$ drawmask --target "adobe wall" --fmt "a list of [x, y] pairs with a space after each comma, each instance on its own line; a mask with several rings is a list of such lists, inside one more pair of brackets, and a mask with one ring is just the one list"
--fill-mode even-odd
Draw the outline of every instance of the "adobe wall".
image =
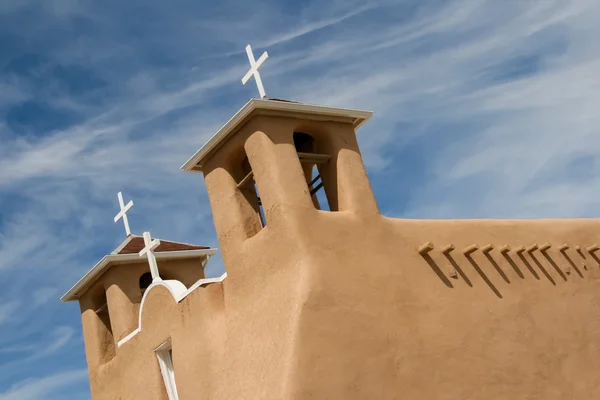
[[[600, 394], [596, 371], [599, 362], [592, 356], [600, 351], [599, 321], [591, 317], [600, 299], [598, 281], [600, 261], [584, 249], [600, 241], [598, 220], [477, 221], [443, 221], [395, 220], [379, 215], [350, 124], [311, 122], [291, 118], [254, 117], [219, 153], [232, 154], [242, 145], [250, 160], [265, 209], [267, 227], [248, 239], [230, 212], [239, 204], [233, 180], [221, 155], [213, 156], [205, 170], [215, 221], [229, 276], [232, 302], [252, 297], [236, 287], [253, 288], [270, 297], [269, 275], [289, 275], [288, 288], [298, 294], [292, 308], [299, 311], [296, 330], [285, 339], [293, 346], [293, 361], [283, 378], [286, 398], [448, 398], [585, 398]], [[327, 138], [335, 182], [334, 200], [341, 212], [321, 212], [313, 207], [291, 136], [296, 129]], [[502, 245], [516, 247], [550, 243], [552, 247], [544, 252], [499, 253]], [[465, 257], [461, 250], [474, 244], [495, 246], [487, 255], [478, 250]], [[415, 250], [427, 241], [438, 247], [424, 257]], [[452, 243], [456, 249], [444, 256], [439, 249]], [[557, 248], [564, 243], [572, 244], [563, 254]], [[243, 209], [236, 218], [245, 218]], [[285, 262], [286, 254], [294, 260]]]
[[[93, 398], [109, 398], [118, 393], [117, 384], [120, 378], [116, 378], [113, 374], [123, 369], [116, 356], [118, 355], [117, 343], [138, 327], [138, 317], [142, 295], [139, 285], [139, 277], [150, 270], [146, 261], [142, 258], [140, 262], [114, 265], [99, 278], [81, 297], [80, 304], [88, 370]], [[200, 279], [205, 278], [202, 266], [202, 258], [181, 260], [169, 260], [159, 261], [159, 269], [162, 277], [180, 280], [188, 287]], [[100, 320], [95, 312], [101, 305], [97, 299], [105, 294], [111, 323], [112, 333], [108, 332], [106, 327]], [[154, 358], [152, 366], [156, 362]]]
[[[494, 248], [489, 254], [491, 261], [477, 250], [469, 260], [460, 250], [472, 244], [528, 244], [544, 241], [588, 245], [596, 239], [596, 220], [497, 221], [406, 221], [378, 217], [369, 224], [358, 223], [353, 216], [315, 211], [301, 226], [314, 238], [303, 260], [294, 260], [301, 252], [289, 251], [291, 242], [282, 235], [270, 234], [263, 246], [254, 243], [244, 266], [262, 274], [256, 266], [280, 267], [263, 276], [260, 286], [231, 276], [223, 282], [202, 287], [177, 304], [165, 288], [152, 289], [144, 306], [142, 332], [120, 347], [102, 379], [102, 393], [120, 393], [125, 399], [166, 398], [154, 349], [171, 337], [180, 399], [197, 399], [200, 393], [214, 399], [330, 398], [335, 399], [450, 399], [465, 398], [590, 399], [600, 394], [600, 384], [597, 379], [600, 323], [593, 317], [599, 301], [599, 263], [584, 252], [585, 260], [575, 251], [566, 251], [582, 275], [573, 268], [564, 280], [545, 256], [536, 253], [524, 255], [526, 262], [509, 252], [512, 264]], [[461, 271], [457, 279], [448, 277], [451, 262], [439, 252], [439, 244], [454, 243], [452, 258]], [[429, 263], [415, 249], [427, 240], [436, 244]], [[553, 246], [547, 255], [561, 269], [569, 262]], [[245, 293], [233, 300], [228, 293]], [[112, 398], [94, 394], [94, 398]]]
[[[440, 399], [588, 399], [600, 396], [599, 366], [600, 320], [594, 317], [600, 301], [600, 262], [584, 249], [600, 241], [598, 220], [474, 221], [433, 221], [392, 219], [380, 215], [363, 167], [351, 125], [340, 123], [305, 124], [307, 129], [336, 134], [331, 146], [336, 181], [334, 187], [339, 213], [315, 210], [290, 136], [300, 120], [254, 118], [205, 165], [205, 177], [228, 276], [224, 281], [199, 288], [177, 304], [167, 289], [158, 286], [149, 292], [142, 309], [142, 330], [116, 350], [115, 358], [92, 373], [93, 399], [167, 399], [153, 350], [170, 337], [173, 345], [174, 368], [180, 399]], [[268, 226], [255, 233], [245, 219], [254, 217], [241, 199], [235, 180], [228, 171], [229, 155], [242, 146], [248, 155], [263, 199]], [[542, 245], [547, 242], [553, 246], [546, 252], [500, 254], [500, 246]], [[416, 249], [427, 241], [435, 246], [424, 258]], [[466, 257], [461, 250], [475, 243], [481, 247]], [[439, 250], [450, 243], [456, 247], [447, 258]], [[495, 246], [487, 256], [480, 249], [489, 243]], [[573, 246], [563, 254], [557, 248], [565, 242]]]
[[[600, 262], [585, 251], [579, 253], [573, 248], [561, 253], [556, 247], [566, 242], [584, 248], [599, 241], [598, 220], [482, 221], [410, 221], [378, 218], [367, 224], [355, 224], [351, 216], [319, 213], [317, 217], [304, 220], [303, 228], [312, 241], [314, 257], [307, 272], [309, 297], [302, 311], [291, 398], [319, 398], [452, 399], [475, 398], [498, 399], [586, 399], [600, 396], [600, 383], [597, 378], [600, 365], [600, 321], [596, 316], [600, 302]], [[517, 256], [513, 250], [504, 256], [497, 249], [502, 245], [520, 246], [546, 242], [554, 245], [545, 254], [538, 251]], [[472, 244], [485, 245], [489, 243], [496, 246], [487, 256], [478, 250], [467, 257], [461, 251]], [[428, 240], [437, 247], [425, 258], [415, 249]], [[446, 257], [439, 249], [449, 243], [457, 248]]]
[[[260, 251], [250, 250], [253, 255], [240, 263], [239, 267], [253, 269], [262, 277], [261, 281], [246, 280], [229, 277], [222, 282], [198, 288], [177, 304], [167, 289], [161, 287], [151, 288], [143, 305], [141, 331], [119, 347], [114, 358], [94, 373], [93, 399], [110, 399], [117, 393], [124, 399], [167, 399], [154, 350], [168, 339], [172, 340], [179, 399], [197, 399], [202, 397], [219, 399], [282, 399], [288, 391], [290, 373], [292, 369], [294, 340], [301, 304], [298, 289], [303, 287], [300, 283], [300, 257], [294, 250], [272, 254], [263, 247]], [[264, 266], [265, 273], [261, 273], [257, 265]], [[276, 270], [275, 266], [284, 266]]]

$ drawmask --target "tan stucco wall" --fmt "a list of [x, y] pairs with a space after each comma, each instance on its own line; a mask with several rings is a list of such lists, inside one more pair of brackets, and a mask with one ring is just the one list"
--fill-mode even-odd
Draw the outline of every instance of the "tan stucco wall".
[[[139, 279], [142, 274], [149, 272], [148, 263], [142, 260], [139, 262], [114, 265], [97, 280], [94, 284], [80, 299], [86, 354], [93, 396], [95, 398], [98, 391], [102, 392], [106, 391], [105, 385], [100, 378], [105, 370], [112, 371], [118, 363], [114, 358], [117, 353], [117, 343], [138, 327], [140, 303], [142, 299], [142, 293], [139, 287]], [[191, 287], [196, 281], [205, 277], [202, 265], [204, 257], [198, 258], [160, 261], [159, 269], [161, 276], [165, 279], [177, 279], [187, 287]], [[105, 295], [110, 317], [112, 331], [108, 331], [95, 312], [101, 305], [102, 296]], [[151, 361], [156, 362], [156, 358]]]
[[[171, 337], [179, 399], [590, 399], [600, 396], [600, 321], [596, 316], [600, 300], [600, 262], [586, 251], [587, 246], [600, 241], [598, 220], [474, 221], [433, 221], [393, 219], [380, 215], [361, 161], [352, 126], [340, 123], [313, 123], [291, 118], [255, 117], [205, 164], [205, 178], [228, 277], [224, 281], [199, 288], [177, 304], [166, 288], [158, 287], [149, 291], [142, 313], [142, 331], [116, 350], [116, 354], [108, 363], [90, 353], [90, 341], [96, 340], [84, 310], [84, 328], [93, 399], [167, 399], [153, 349]], [[341, 212], [318, 211], [314, 208], [290, 136], [297, 129], [330, 141], [320, 146], [331, 154], [328, 190]], [[244, 202], [229, 171], [245, 146], [265, 208], [267, 226], [256, 233], [251, 207]], [[512, 250], [504, 257], [498, 250], [503, 244], [514, 247], [547, 243], [553, 244], [545, 257], [539, 250], [519, 257]], [[473, 244], [483, 246], [489, 243], [497, 246], [486, 257], [479, 249], [466, 258], [461, 249]], [[436, 246], [425, 258], [415, 250], [427, 241]], [[439, 250], [450, 243], [456, 247], [449, 260]], [[573, 246], [564, 255], [556, 248], [565, 242]], [[451, 277], [453, 268], [457, 269], [457, 278]]]

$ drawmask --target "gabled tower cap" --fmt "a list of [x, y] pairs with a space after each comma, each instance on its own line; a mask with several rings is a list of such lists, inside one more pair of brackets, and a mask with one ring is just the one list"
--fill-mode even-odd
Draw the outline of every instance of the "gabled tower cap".
[[359, 127], [371, 117], [372, 111], [366, 111], [314, 105], [276, 99], [251, 99], [202, 147], [180, 168], [188, 172], [203, 172], [203, 162], [247, 121], [256, 115], [278, 115], [282, 116], [291, 115], [302, 115], [309, 119], [314, 119], [330, 121], [343, 121], [352, 123], [355, 129]]

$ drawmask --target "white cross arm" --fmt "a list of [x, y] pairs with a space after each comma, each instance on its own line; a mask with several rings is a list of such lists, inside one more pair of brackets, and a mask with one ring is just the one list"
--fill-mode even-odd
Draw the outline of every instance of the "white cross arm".
[[150, 232], [144, 232], [143, 236], [144, 240], [145, 246], [139, 253], [139, 257], [147, 256], [153, 280], [160, 279], [157, 262], [155, 256], [153, 252], [160, 244], [160, 240], [156, 239], [151, 239]]
[[[259, 59], [246, 74], [242, 79], [242, 83], [245, 85], [252, 76], [253, 74], [257, 72], [258, 67], [260, 67], [268, 57], [268, 53], [265, 51], [261, 56]], [[255, 64], [256, 68], [253, 68]]]
[[150, 246], [146, 245], [139, 253], [139, 256], [142, 257], [154, 251], [160, 244], [161, 243], [159, 239], [154, 239], [150, 242]]
[[127, 212], [132, 208], [134, 204], [133, 201], [129, 201], [127, 205], [114, 217], [114, 221], [115, 223], [119, 221], [118, 220], [124, 217], [126, 217], [126, 212]]
[[119, 219], [123, 219], [124, 224], [126, 232], [128, 236], [131, 234], [128, 220], [127, 215], [126, 213], [132, 208], [134, 204], [133, 201], [129, 201], [127, 205], [125, 205], [123, 199], [122, 192], [118, 192], [118, 199], [120, 208], [120, 212], [114, 217], [114, 222], [116, 223]]
[[247, 44], [246, 50], [248, 58], [250, 65], [250, 69], [245, 75], [242, 79], [244, 86], [253, 75], [261, 98], [267, 97], [266, 95], [259, 71], [260, 66], [263, 64], [268, 57], [268, 53], [265, 51], [257, 61], [255, 61], [251, 46]]

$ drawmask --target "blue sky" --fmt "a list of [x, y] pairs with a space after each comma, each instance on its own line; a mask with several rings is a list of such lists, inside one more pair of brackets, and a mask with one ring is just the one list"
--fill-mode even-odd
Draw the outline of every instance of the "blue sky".
[[[270, 56], [261, 71], [267, 95], [292, 100], [375, 111], [373, 117], [358, 133], [367, 169], [381, 208], [385, 215], [408, 218], [487, 218], [598, 217], [596, 196], [600, 193], [600, 23], [600, 2], [593, 0], [498, 1], [494, 0], [370, 1], [222, 1], [215, 3], [183, 0], [173, 3], [158, 1], [1, 0], [0, 5], [0, 399], [89, 399], [89, 394], [78, 304], [62, 304], [58, 297], [125, 237], [123, 227], [111, 220], [118, 210], [116, 192], [136, 202], [129, 216], [133, 233], [149, 230], [155, 237], [218, 246], [202, 176], [180, 172], [179, 167], [257, 91], [253, 81], [243, 87], [240, 81], [248, 68], [244, 47], [250, 42], [258, 57], [266, 49]], [[218, 276], [224, 268], [218, 256], [209, 267], [209, 276]]]

